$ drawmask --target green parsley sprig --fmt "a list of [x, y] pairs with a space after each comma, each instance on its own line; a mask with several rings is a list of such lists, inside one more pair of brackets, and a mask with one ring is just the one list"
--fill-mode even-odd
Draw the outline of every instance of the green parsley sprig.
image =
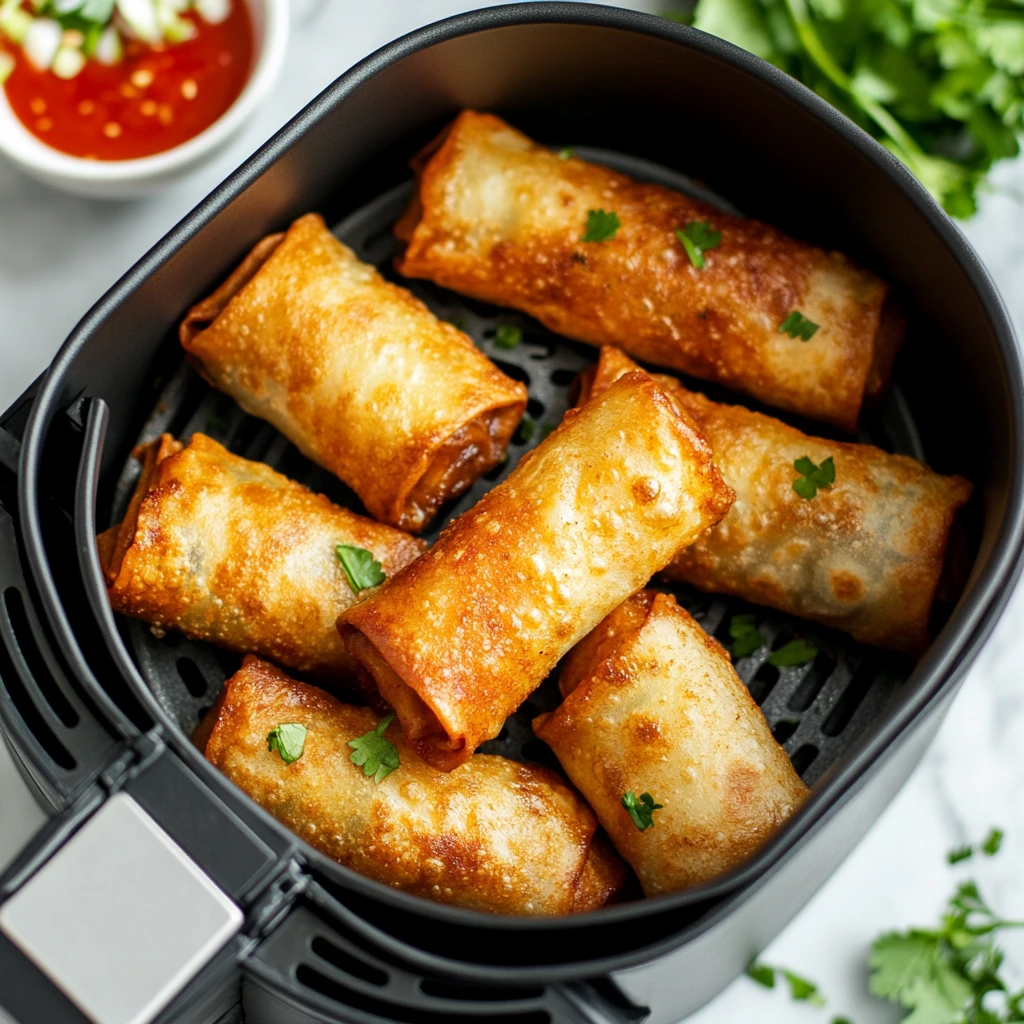
[[381, 562], [375, 559], [371, 551], [355, 546], [339, 544], [335, 550], [353, 593], [358, 596], [362, 591], [379, 585], [385, 581], [386, 575], [383, 571]]
[[1013, 0], [701, 0], [668, 0], [673, 6], [669, 16], [726, 39], [757, 54], [805, 84], [852, 119], [898, 157], [952, 216], [966, 218], [976, 213], [978, 195], [994, 162], [1018, 154], [1018, 138], [1024, 130], [1024, 10]]
[[808, 456], [802, 456], [794, 461], [794, 467], [800, 475], [792, 484], [793, 488], [799, 496], [807, 500], [815, 499], [819, 488], [829, 488], [835, 481], [836, 476], [833, 457], [826, 458], [820, 465], [816, 465]]
[[379, 783], [393, 771], [400, 767], [399, 755], [396, 746], [385, 738], [384, 733], [395, 717], [393, 713], [381, 720], [375, 728], [362, 736], [349, 741], [347, 745], [354, 749], [349, 759], [356, 765], [362, 767], [365, 776], [374, 778], [375, 782]]
[[614, 238], [620, 226], [620, 220], [615, 212], [598, 209], [588, 211], [585, 231], [581, 238], [581, 242], [601, 242], [608, 241]]
[[628, 812], [634, 824], [639, 831], [644, 831], [654, 825], [653, 815], [656, 810], [664, 808], [662, 804], [656, 803], [650, 792], [645, 792], [637, 797], [634, 791], [626, 791], [621, 800], [621, 804]]
[[675, 235], [684, 247], [693, 267], [698, 270], [704, 269], [706, 264], [704, 253], [718, 246], [722, 238], [722, 232], [714, 229], [710, 221], [689, 221], [682, 230], [676, 230]]

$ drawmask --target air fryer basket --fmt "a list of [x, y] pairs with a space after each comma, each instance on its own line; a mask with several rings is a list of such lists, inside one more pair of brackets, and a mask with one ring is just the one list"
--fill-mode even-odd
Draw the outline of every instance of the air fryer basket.
[[[766, 899], [753, 934], [766, 941], [810, 893], [793, 875], [810, 850], [829, 847], [822, 863], [840, 860], [909, 771], [1003, 605], [1016, 574], [1021, 537], [1021, 373], [1012, 335], [993, 287], [965, 241], [898, 162], [818, 98], [769, 66], [728, 44], [669, 22], [616, 9], [557, 3], [494, 8], [439, 23], [387, 47], [342, 77], [156, 246], [86, 317], [58, 355], [23, 424], [14, 416], [7, 429], [24, 434], [16, 489], [26, 592], [62, 657], [56, 689], [100, 711], [113, 737], [159, 736], [189, 777], [313, 880], [302, 899], [395, 958], [486, 980], [585, 977], [708, 937], [716, 923]], [[211, 290], [259, 238], [307, 210], [320, 210], [361, 255], [386, 267], [395, 245], [387, 229], [409, 185], [407, 161], [461, 107], [495, 110], [543, 142], [572, 146], [646, 178], [684, 172], [743, 211], [807, 240], [851, 254], [896, 284], [912, 329], [887, 403], [866, 418], [867, 439], [926, 458], [939, 471], [959, 471], [975, 482], [974, 565], [966, 590], [928, 652], [916, 666], [774, 613], [758, 610], [775, 647], [797, 630], [824, 638], [831, 650], [805, 667], [776, 671], [755, 655], [737, 666], [805, 779], [817, 785], [814, 798], [764, 850], [731, 876], [696, 890], [559, 920], [501, 919], [426, 903], [360, 878], [297, 842], [220, 778], [189, 744], [186, 734], [235, 662], [219, 651], [172, 636], [158, 641], [141, 623], [114, 622], [103, 592], [91, 536], [121, 513], [134, 478], [129, 453], [136, 440], [167, 428], [178, 436], [202, 429], [248, 457], [259, 458], [348, 504], [355, 500], [272, 431], [205, 386], [182, 362], [173, 329], [191, 303]], [[462, 321], [491, 357], [530, 384], [534, 437], [518, 436], [502, 474], [562, 416], [573, 374], [597, 352], [556, 338], [527, 319], [415, 282], [414, 289], [441, 315]], [[36, 779], [56, 807], [83, 789], [75, 759], [80, 740], [70, 719], [43, 715], [41, 745], [71, 757], [67, 786]], [[684, 602], [718, 635], [738, 603], [680, 590]], [[521, 725], [512, 719], [493, 749], [525, 758], [546, 756]], [[525, 342], [511, 353], [497, 349], [489, 335], [500, 322], [524, 326]], [[488, 482], [482, 482], [449, 513], [462, 511]], [[532, 700], [540, 707], [554, 695], [542, 689]], [[21, 667], [0, 665], [0, 678]], [[21, 720], [32, 712], [22, 696]]]

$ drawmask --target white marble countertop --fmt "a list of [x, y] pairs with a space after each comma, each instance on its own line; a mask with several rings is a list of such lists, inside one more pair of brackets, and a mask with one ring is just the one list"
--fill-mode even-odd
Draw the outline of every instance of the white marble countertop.
[[[947, 849], [982, 837], [993, 823], [1007, 829], [1005, 848], [999, 857], [967, 865], [993, 903], [1008, 917], [1024, 918], [1024, 691], [1019, 663], [1024, 657], [1024, 591], [1018, 590], [996, 631], [971, 672], [936, 741], [912, 779], [844, 865], [766, 952], [763, 960], [784, 965], [817, 981], [830, 1000], [826, 1011], [792, 1003], [780, 989], [769, 993], [743, 977], [689, 1021], [705, 1024], [757, 1019], [761, 1024], [823, 1021], [839, 1013], [860, 1024], [895, 1021], [899, 1015], [867, 994], [865, 959], [869, 942], [884, 930], [934, 922], [963, 870], [945, 866]], [[293, 33], [282, 82], [245, 129], [216, 160], [158, 198], [116, 204], [87, 201], [49, 191], [0, 160], [0, 410], [6, 408], [48, 363], [61, 341], [91, 304], [168, 229], [243, 159], [342, 71], [377, 47], [422, 24], [482, 5], [472, 0], [294, 0]], [[996, 190], [985, 197], [981, 213], [964, 228], [999, 285], [1019, 333], [1024, 337], [1024, 159], [999, 168]], [[0, 864], [6, 862], [42, 820], [0, 744]], [[1006, 938], [1009, 974], [1024, 982], [1024, 936]], [[658, 0], [638, 0], [623, 5], [656, 12]]]

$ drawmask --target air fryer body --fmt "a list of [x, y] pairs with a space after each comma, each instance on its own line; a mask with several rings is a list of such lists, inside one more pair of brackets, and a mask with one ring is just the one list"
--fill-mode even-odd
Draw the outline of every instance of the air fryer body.
[[[378, 52], [343, 76], [165, 237], [85, 316], [39, 384], [0, 421], [0, 725], [20, 767], [53, 818], [49, 829], [0, 880], [0, 976], [32, 979], [12, 995], [0, 979], [0, 1002], [20, 1023], [86, 1019], [2, 931], [3, 912], [117, 793], [129, 799], [241, 910], [242, 924], [207, 965], [157, 1013], [160, 1021], [299, 1021], [616, 1021], [675, 1021], [717, 993], [781, 929], [853, 847], [915, 766], [1016, 581], [1021, 535], [1021, 376], [1011, 331], [989, 280], [961, 236], [898, 162], [823, 102], [765, 63], [721, 41], [663, 20], [612, 8], [556, 3], [488, 9], [431, 26]], [[408, 158], [464, 106], [495, 111], [543, 142], [611, 150], [684, 172], [745, 211], [812, 242], [848, 253], [894, 283], [912, 329], [895, 374], [915, 442], [935, 469], [967, 475], [978, 489], [969, 530], [975, 565], [963, 595], [925, 656], [878, 688], [873, 677], [828, 697], [846, 710], [835, 756], [806, 808], [743, 869], [698, 890], [572, 918], [514, 921], [431, 905], [372, 883], [328, 862], [269, 818], [207, 765], [150, 684], [105, 599], [93, 538], [114, 516], [120, 475], [139, 432], [173, 386], [182, 360], [173, 329], [189, 305], [223, 278], [259, 238], [312, 209], [334, 224], [409, 177]], [[168, 426], [177, 432], [195, 412], [184, 391]]]

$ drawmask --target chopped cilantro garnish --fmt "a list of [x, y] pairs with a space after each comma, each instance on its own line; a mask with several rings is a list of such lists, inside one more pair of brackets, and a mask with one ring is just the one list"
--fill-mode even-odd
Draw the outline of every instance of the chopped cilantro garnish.
[[524, 415], [519, 425], [516, 435], [516, 439], [520, 444], [529, 442], [534, 436], [536, 432], [537, 426], [536, 422], [528, 415]]
[[217, 413], [211, 413], [208, 417], [205, 423], [205, 431], [208, 433], [222, 433], [228, 429], [229, 423], [225, 417]]
[[502, 324], [495, 330], [494, 339], [495, 345], [499, 348], [505, 350], [510, 350], [515, 348], [522, 342], [523, 332], [521, 328], [513, 325]]
[[819, 325], [806, 318], [798, 311], [791, 311], [778, 328], [778, 333], [786, 333], [792, 338], [799, 338], [803, 341], [809, 341], [819, 329]]
[[269, 732], [267, 737], [268, 751], [272, 752], [277, 751], [286, 764], [291, 764], [298, 760], [302, 755], [307, 734], [307, 729], [304, 725], [297, 723], [284, 723], [276, 726]]
[[620, 226], [620, 221], [616, 213], [598, 209], [596, 210], [588, 210], [586, 228], [585, 232], [581, 238], [582, 242], [604, 242], [614, 238]]
[[988, 856], [993, 856], [998, 853], [1001, 847], [1004, 836], [1003, 830], [996, 828], [992, 828], [982, 844], [982, 850]]
[[366, 589], [377, 586], [385, 581], [387, 575], [383, 572], [381, 562], [377, 561], [371, 551], [350, 545], [338, 544], [335, 550], [353, 592], [357, 595]]
[[835, 481], [836, 475], [833, 457], [828, 457], [818, 466], [807, 455], [794, 460], [794, 467], [801, 476], [792, 483], [793, 488], [801, 498], [809, 500], [816, 498], [818, 489], [830, 487]]
[[969, 859], [973, 856], [974, 850], [970, 844], [966, 844], [951, 850], [947, 854], [947, 860], [948, 864], [953, 865]]
[[788, 970], [781, 971], [789, 985], [791, 998], [795, 1001], [806, 1002], [814, 1006], [821, 1007], [827, 1002], [816, 984]]
[[767, 661], [774, 666], [783, 667], [800, 666], [813, 660], [818, 653], [818, 648], [804, 639], [794, 639], [769, 655]]
[[378, 784], [400, 765], [399, 755], [395, 745], [383, 737], [384, 733], [395, 717], [393, 713], [380, 721], [375, 728], [362, 736], [348, 741], [348, 745], [354, 749], [349, 759], [356, 765], [362, 767], [365, 776], [373, 778]]
[[559, 159], [563, 160], [567, 160], [572, 158], [574, 153], [573, 149], [569, 147], [563, 147], [558, 153]]
[[644, 831], [654, 825], [653, 814], [657, 810], [664, 806], [656, 802], [649, 792], [645, 792], [638, 798], [633, 791], [626, 791], [621, 800], [621, 804], [628, 812], [638, 830]]
[[718, 246], [721, 242], [722, 232], [714, 230], [710, 221], [691, 221], [686, 224], [683, 230], [675, 230], [675, 235], [683, 245], [694, 268], [699, 270], [705, 267], [704, 253]]
[[746, 971], [747, 975], [753, 980], [764, 987], [774, 990], [776, 979], [776, 973], [774, 968], [767, 965], [756, 962], [752, 962], [748, 967]]
[[752, 653], [765, 643], [765, 638], [757, 627], [757, 617], [752, 614], [739, 614], [732, 617], [729, 624], [729, 634], [733, 641], [731, 652], [733, 656], [737, 658], [744, 657]]

